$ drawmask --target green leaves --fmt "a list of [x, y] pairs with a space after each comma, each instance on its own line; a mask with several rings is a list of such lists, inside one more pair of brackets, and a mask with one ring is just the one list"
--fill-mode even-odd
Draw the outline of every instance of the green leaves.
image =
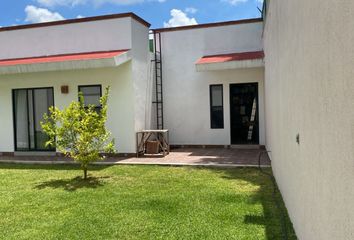
[[66, 108], [62, 110], [51, 106], [49, 115], [45, 114], [44, 117], [44, 121], [40, 123], [44, 132], [49, 136], [49, 140], [46, 142], [46, 146], [56, 147], [58, 151], [73, 159], [80, 164], [83, 169], [87, 169], [88, 164], [99, 160], [103, 160], [103, 153], [115, 153], [115, 144], [113, 139], [111, 139], [111, 133], [106, 129], [105, 124], [107, 120], [107, 102], [109, 94], [109, 87], [107, 87], [104, 96], [100, 98], [101, 108], [98, 112], [93, 104], [85, 107], [83, 94], [79, 92], [79, 102], [74, 101]]

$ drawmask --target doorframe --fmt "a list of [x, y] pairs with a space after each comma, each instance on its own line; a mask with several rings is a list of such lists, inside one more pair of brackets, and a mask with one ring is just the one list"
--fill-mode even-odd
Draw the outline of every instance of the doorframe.
[[[12, 101], [13, 121], [13, 131], [14, 135], [13, 139], [14, 143], [14, 151], [17, 152], [56, 152], [56, 148], [50, 149], [38, 149], [35, 147], [35, 149], [31, 149], [30, 144], [31, 144], [30, 137], [30, 129], [28, 128], [27, 132], [29, 140], [29, 149], [25, 150], [18, 150], [17, 143], [17, 127], [16, 123], [15, 102], [15, 91], [18, 90], [27, 90], [26, 95], [27, 103], [26, 107], [27, 113], [27, 117], [29, 117], [28, 93], [28, 89], [29, 90], [52, 89], [53, 95], [53, 106], [55, 106], [54, 87], [38, 87], [34, 88], [18, 88], [12, 89]], [[35, 128], [34, 130], [34, 137], [35, 145], [36, 147], [36, 139]], [[32, 95], [33, 103], [34, 105], [34, 95]], [[33, 116], [33, 119], [35, 123], [35, 116]], [[33, 115], [34, 113], [35, 109], [34, 111], [33, 109]], [[33, 106], [34, 110], [35, 106]]]
[[[259, 99], [259, 89], [260, 83], [258, 82], [246, 82], [242, 83], [230, 83], [229, 86], [229, 111], [230, 117], [229, 115], [230, 124], [229, 122], [230, 130], [230, 145], [251, 145], [251, 146], [260, 144], [260, 119]], [[257, 106], [256, 117], [258, 124], [258, 130], [257, 143], [247, 144], [249, 143], [237, 144], [233, 144], [232, 141], [232, 113], [231, 109], [232, 105], [231, 98], [232, 97], [231, 92], [231, 86], [234, 85], [247, 85], [250, 84], [256, 84], [257, 86], [256, 102]]]

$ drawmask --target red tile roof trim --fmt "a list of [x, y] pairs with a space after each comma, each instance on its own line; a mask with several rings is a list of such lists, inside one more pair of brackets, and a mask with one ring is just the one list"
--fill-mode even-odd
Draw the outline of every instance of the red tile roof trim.
[[227, 54], [215, 55], [205, 56], [199, 59], [196, 64], [200, 64], [219, 63], [235, 61], [250, 60], [260, 59], [264, 58], [264, 52], [262, 51], [256, 51], [254, 52], [249, 52], [235, 53]]
[[115, 57], [127, 52], [128, 50], [114, 50], [112, 51], [89, 52], [83, 53], [76, 53], [70, 54], [54, 55], [48, 56], [32, 57], [26, 58], [6, 59], [0, 60], [0, 66], [11, 66], [18, 65], [33, 64], [46, 63], [61, 62], [70, 61], [89, 60], [106, 59]]

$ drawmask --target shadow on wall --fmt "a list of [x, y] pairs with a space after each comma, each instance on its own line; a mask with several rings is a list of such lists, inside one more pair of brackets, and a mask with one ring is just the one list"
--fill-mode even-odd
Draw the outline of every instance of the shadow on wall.
[[[272, 182], [269, 178], [258, 171], [254, 171], [254, 169], [249, 169], [245, 168], [247, 172], [244, 174], [239, 171], [235, 171], [234, 169], [212, 169], [222, 175], [222, 178], [227, 179], [231, 181], [240, 180], [245, 181], [259, 187], [258, 188], [258, 191], [253, 193], [251, 198], [249, 204], [261, 204], [263, 208], [263, 216], [253, 214], [249, 214], [244, 216], [244, 223], [249, 224], [263, 225], [264, 226], [267, 239], [272, 240], [297, 240], [297, 238], [283, 201], [282, 197], [277, 190], [276, 198], [281, 204], [282, 211], [286, 212], [286, 218], [287, 234], [288, 238], [284, 238], [284, 235], [282, 231], [281, 213], [277, 208], [272, 196], [273, 192]], [[265, 172], [271, 173], [271, 169], [264, 169]]]

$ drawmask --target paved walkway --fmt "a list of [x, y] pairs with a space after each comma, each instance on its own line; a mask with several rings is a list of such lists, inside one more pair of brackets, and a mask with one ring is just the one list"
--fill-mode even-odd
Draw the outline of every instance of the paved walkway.
[[[265, 150], [251, 149], [232, 149], [214, 148], [210, 149], [194, 148], [184, 148], [182, 149], [175, 149], [167, 157], [145, 157], [139, 158], [131, 157], [109, 158], [103, 162], [100, 162], [96, 164], [110, 165], [127, 164], [150, 165], [159, 165], [182, 166], [212, 166], [219, 167], [258, 166], [258, 159], [260, 152]], [[55, 164], [72, 163], [71, 159], [56, 157], [45, 157], [41, 156], [35, 157], [28, 157], [22, 156], [10, 157], [0, 156], [0, 163], [21, 163], [44, 164]], [[270, 161], [268, 155], [262, 155], [261, 164], [264, 168], [270, 166]]]

